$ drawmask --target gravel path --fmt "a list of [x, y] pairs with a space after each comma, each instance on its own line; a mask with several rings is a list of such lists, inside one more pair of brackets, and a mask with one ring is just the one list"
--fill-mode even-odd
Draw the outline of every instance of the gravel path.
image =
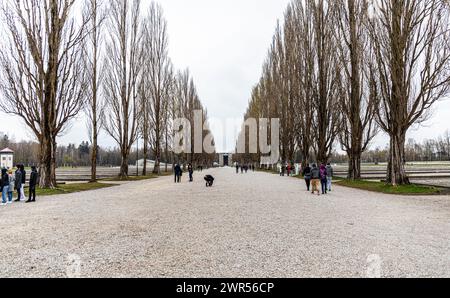
[[399, 277], [450, 277], [450, 197], [401, 197], [376, 194], [338, 187], [328, 196], [316, 197], [306, 192], [302, 181], [263, 173], [235, 174], [233, 169], [217, 169], [210, 171], [217, 179], [214, 188], [206, 189], [198, 172], [195, 183], [174, 185], [170, 177], [131, 183], [112, 188], [69, 195], [44, 198], [34, 205], [17, 204], [0, 208], [0, 272], [2, 277], [264, 277], [364, 277], [368, 276]]

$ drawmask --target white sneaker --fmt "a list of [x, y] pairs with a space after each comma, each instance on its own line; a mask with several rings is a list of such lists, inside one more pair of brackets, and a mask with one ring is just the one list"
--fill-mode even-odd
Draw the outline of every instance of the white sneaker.
[[14, 202], [10, 201], [9, 200], [8, 204], [12, 204]]
[[6, 206], [6, 203], [1, 203], [0, 206]]

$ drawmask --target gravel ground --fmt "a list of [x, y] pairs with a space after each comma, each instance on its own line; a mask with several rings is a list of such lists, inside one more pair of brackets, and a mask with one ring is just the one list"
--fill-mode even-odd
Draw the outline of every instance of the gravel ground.
[[208, 190], [200, 179], [191, 184], [186, 183], [175, 185], [170, 177], [130, 183], [112, 188], [40, 199], [35, 205], [17, 204], [0, 208], [0, 269], [1, 277], [259, 277], [364, 277], [368, 276], [399, 277], [450, 277], [450, 197], [397, 197], [338, 187], [328, 196], [313, 196], [306, 191], [302, 181], [263, 173], [235, 174], [232, 169], [218, 169], [209, 171], [217, 178], [215, 187]]

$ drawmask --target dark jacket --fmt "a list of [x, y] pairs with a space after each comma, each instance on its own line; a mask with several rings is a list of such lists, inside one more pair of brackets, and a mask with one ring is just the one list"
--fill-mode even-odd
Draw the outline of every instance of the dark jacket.
[[311, 167], [307, 166], [309, 167], [306, 167], [303, 171], [303, 175], [305, 178], [306, 179], [311, 179]]
[[23, 176], [21, 171], [19, 168], [17, 171], [16, 169], [15, 176], [15, 189], [18, 190], [21, 188], [22, 184], [22, 176]]
[[35, 190], [37, 185], [38, 179], [38, 173], [36, 171], [32, 171], [30, 175], [30, 178], [29, 187], [31, 190]]
[[174, 169], [175, 175], [177, 175], [177, 176], [182, 174], [182, 170], [180, 166], [181, 165], [176, 165]]
[[9, 174], [8, 176], [7, 171], [6, 169], [2, 169], [1, 174], [0, 187], [2, 191], [3, 189], [3, 187], [9, 187]]
[[22, 184], [25, 185], [26, 183], [26, 173], [25, 169], [22, 169]]

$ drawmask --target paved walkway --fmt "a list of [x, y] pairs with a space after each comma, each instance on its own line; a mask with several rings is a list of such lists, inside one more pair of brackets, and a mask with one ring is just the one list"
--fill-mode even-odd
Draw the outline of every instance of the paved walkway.
[[401, 197], [378, 194], [338, 187], [329, 195], [318, 197], [306, 192], [303, 182], [297, 179], [262, 173], [236, 174], [233, 169], [218, 169], [209, 171], [217, 177], [215, 187], [207, 190], [198, 172], [196, 183], [175, 185], [170, 177], [131, 183], [113, 188], [41, 199], [34, 205], [17, 204], [0, 208], [0, 271], [2, 277], [62, 277], [66, 276], [97, 277], [360, 277], [380, 275], [384, 277], [450, 277], [450, 197]]

